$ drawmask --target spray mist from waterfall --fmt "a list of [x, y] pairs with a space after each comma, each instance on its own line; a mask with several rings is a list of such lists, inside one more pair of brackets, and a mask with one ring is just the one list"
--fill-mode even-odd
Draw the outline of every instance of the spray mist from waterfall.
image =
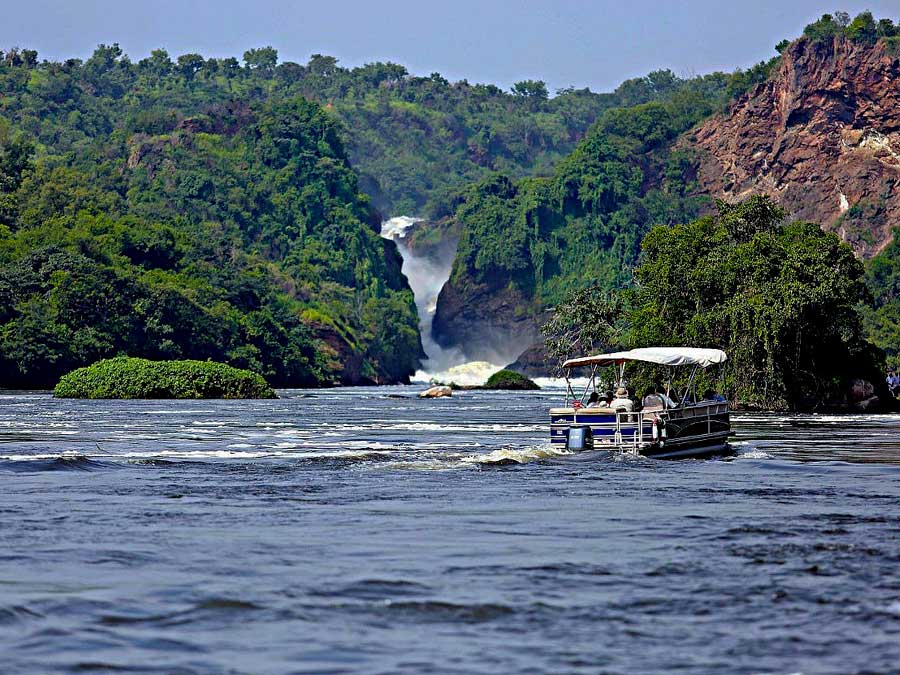
[[432, 340], [431, 330], [440, 290], [449, 278], [452, 266], [453, 255], [430, 257], [416, 255], [405, 242], [408, 231], [423, 219], [399, 215], [382, 223], [381, 236], [395, 241], [403, 260], [402, 271], [406, 277], [413, 292], [419, 317], [419, 327], [424, 350], [427, 356], [422, 371], [417, 372], [413, 379], [419, 381], [438, 380], [444, 382], [455, 382], [462, 385], [472, 385], [483, 384], [490, 375], [503, 367], [484, 361], [467, 362], [463, 352], [456, 348], [443, 348]]

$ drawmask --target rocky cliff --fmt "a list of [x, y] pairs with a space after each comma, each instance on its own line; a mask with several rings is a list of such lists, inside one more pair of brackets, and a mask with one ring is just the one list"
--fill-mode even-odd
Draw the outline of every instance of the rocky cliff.
[[481, 284], [470, 281], [462, 284], [448, 282], [440, 292], [432, 330], [433, 339], [442, 347], [458, 347], [462, 350], [467, 360], [487, 361], [498, 364], [504, 364], [512, 361], [527, 348], [539, 340], [539, 318], [528, 310], [533, 302], [512, 284], [499, 288], [490, 284]]
[[683, 141], [698, 150], [698, 179], [703, 193], [730, 201], [759, 193], [770, 195], [786, 208], [792, 218], [820, 223], [825, 229], [836, 232], [864, 258], [873, 256], [891, 241], [891, 228], [900, 224], [900, 58], [881, 40], [871, 46], [839, 37], [820, 43], [802, 37], [785, 49], [776, 75], [733, 102], [727, 113], [710, 118]]
[[[468, 238], [467, 259], [457, 258], [454, 275], [441, 292], [434, 324], [435, 339], [444, 346], [462, 347], [473, 358], [487, 358], [499, 345], [531, 350], [513, 365], [531, 375], [541, 368], [537, 317], [554, 301], [540, 291], [522, 293], [503, 270], [515, 270], [524, 277], [533, 272], [534, 288], [575, 287], [594, 282], [611, 288], [627, 282], [627, 272], [616, 277], [599, 275], [597, 262], [606, 256], [624, 270], [636, 261], [642, 236], [652, 224], [684, 222], [696, 216], [694, 199], [710, 197], [736, 202], [754, 194], [767, 194], [787, 210], [791, 219], [816, 222], [849, 243], [863, 260], [873, 257], [892, 240], [892, 228], [900, 225], [900, 49], [897, 40], [852, 41], [842, 33], [832, 38], [800, 38], [784, 48], [780, 58], [752, 71], [767, 78], [725, 105], [716, 88], [688, 90], [684, 99], [694, 104], [696, 117], [678, 118], [680, 106], [637, 106], [606, 115], [574, 153], [558, 167], [549, 193], [563, 196], [575, 184], [578, 199], [559, 198], [558, 204], [541, 202], [540, 194], [519, 186], [497, 188], [476, 208], [467, 208]], [[506, 265], [496, 251], [529, 252]], [[565, 269], [565, 262], [579, 259], [584, 270]], [[742, 87], [738, 77], [721, 94]], [[615, 147], [626, 147], [624, 158], [614, 156]]]

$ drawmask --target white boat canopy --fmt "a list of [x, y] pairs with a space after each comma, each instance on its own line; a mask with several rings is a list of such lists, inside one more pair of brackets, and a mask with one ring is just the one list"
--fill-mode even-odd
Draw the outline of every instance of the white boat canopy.
[[668, 366], [696, 365], [705, 368], [712, 365], [723, 363], [728, 359], [724, 351], [717, 349], [681, 347], [649, 347], [630, 350], [570, 359], [564, 363], [563, 367], [568, 368], [593, 365], [605, 366], [633, 361], [648, 362]]

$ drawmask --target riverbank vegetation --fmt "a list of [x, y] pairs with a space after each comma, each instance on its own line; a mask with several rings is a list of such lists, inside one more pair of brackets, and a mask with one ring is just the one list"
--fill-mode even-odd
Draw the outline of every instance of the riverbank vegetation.
[[276, 394], [259, 374], [218, 363], [186, 360], [180, 361], [154, 361], [138, 358], [119, 357], [100, 361], [90, 366], [77, 369], [63, 376], [54, 389], [54, 396], [59, 398], [112, 399], [266, 399], [277, 398]]
[[672, 224], [694, 218], [710, 200], [699, 194], [692, 174], [693, 156], [675, 142], [681, 134], [724, 106], [731, 96], [764, 79], [778, 57], [754, 70], [728, 75], [719, 73], [683, 81], [657, 74], [647, 79], [646, 86], [661, 93], [655, 101], [604, 111], [572, 154], [559, 163], [551, 177], [516, 180], [498, 173], [472, 186], [462, 195], [455, 216], [463, 227], [450, 281], [457, 289], [473, 285], [500, 290], [512, 284], [537, 310], [560, 303], [569, 291], [595, 283], [611, 289], [629, 283], [642, 238], [653, 224]]
[[[0, 387], [49, 387], [71, 369], [120, 354], [158, 359], [212, 359], [262, 373], [278, 387], [406, 381], [422, 356], [412, 295], [402, 275], [395, 247], [379, 239], [377, 206], [448, 213], [458, 202], [454, 192], [467, 181], [500, 169], [514, 176], [550, 172], [603, 110], [658, 100], [685, 85], [666, 70], [626, 82], [610, 95], [568, 89], [551, 98], [542, 83], [524, 81], [508, 93], [489, 85], [450, 83], [440, 76], [414, 77], [395, 64], [374, 64], [352, 69], [340, 68], [334, 58], [316, 55], [305, 65], [280, 62], [273, 48], [249, 50], [242, 61], [185, 54], [173, 59], [163, 49], [134, 62], [116, 45], [100, 45], [89, 59], [47, 62], [31, 49], [5, 49], [0, 60]], [[351, 157], [361, 163], [362, 178], [351, 166]]]
[[766, 197], [756, 196], [734, 205], [717, 202], [717, 213], [680, 225], [654, 227], [644, 239], [634, 286], [613, 295], [600, 290], [574, 292], [546, 326], [548, 350], [561, 357], [573, 355], [559, 336], [576, 335], [598, 350], [652, 346], [699, 346], [725, 349], [729, 357], [724, 380], [726, 393], [733, 402], [766, 409], [813, 409], [820, 405], [846, 402], [854, 380], [866, 380], [880, 387], [884, 363], [882, 352], [865, 339], [859, 308], [870, 301], [862, 263], [855, 257], [851, 248], [813, 223], [785, 222], [785, 212]]
[[[444, 303], [439, 302], [435, 322], [438, 341], [451, 346], [462, 339], [456, 325], [480, 319], [489, 324], [495, 317], [474, 310], [464, 314], [457, 309], [473, 297], [489, 308], [515, 305], [516, 311], [495, 320], [500, 329], [528, 314], [538, 324], [546, 307], [557, 307], [572, 292], [597, 286], [608, 291], [629, 286], [640, 257], [641, 241], [654, 225], [686, 223], [716, 208], [696, 177], [701, 158], [691, 135], [697, 124], [723, 109], [751, 87], [766, 80], [780, 67], [787, 40], [775, 47], [778, 54], [752, 68], [728, 75], [715, 74], [658, 87], [663, 93], [655, 101], [604, 111], [571, 155], [558, 164], [552, 176], [518, 179], [497, 173], [469, 187], [460, 198], [455, 217], [461, 225], [459, 246]], [[801, 40], [812, 42], [838, 39], [865, 43], [895, 40], [899, 28], [889, 19], [877, 21], [865, 11], [854, 19], [843, 13], [829, 14], [807, 28]]]
[[[423, 357], [414, 302], [395, 245], [378, 238], [379, 207], [445, 218], [443, 231], [461, 239], [449, 283], [508, 295], [515, 319], [537, 317], [576, 291], [597, 283], [605, 291], [631, 285], [644, 237], [653, 226], [690, 222], [712, 204], [698, 189], [693, 152], [678, 141], [698, 123], [771, 74], [780, 55], [746, 70], [682, 79], [663, 69], [625, 82], [609, 95], [567, 88], [551, 96], [543, 82], [523, 79], [507, 93], [494, 86], [448, 81], [436, 73], [421, 78], [390, 62], [343, 69], [332, 56], [315, 55], [304, 65], [281, 61], [273, 48], [250, 49], [240, 60], [187, 54], [174, 57], [160, 49], [134, 62], [116, 45], [100, 45], [88, 60], [42, 61], [34, 50], [13, 48], [0, 51], [0, 387], [49, 387], [69, 370], [118, 355], [160, 359], [210, 359], [261, 373], [276, 387], [406, 382]], [[896, 25], [864, 13], [852, 20], [839, 13], [808, 26], [806, 39], [897, 39]], [[892, 291], [876, 290], [876, 306], [866, 321], [885, 346], [897, 331]], [[881, 283], [892, 262], [874, 264], [868, 279]]]

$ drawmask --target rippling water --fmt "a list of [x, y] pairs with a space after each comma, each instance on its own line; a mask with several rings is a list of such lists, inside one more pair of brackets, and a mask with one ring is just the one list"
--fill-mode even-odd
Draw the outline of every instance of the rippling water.
[[899, 672], [900, 647], [900, 417], [736, 415], [737, 456], [726, 460], [666, 462], [596, 453], [567, 455], [550, 451], [545, 410], [559, 394], [461, 392], [450, 399], [418, 401], [414, 389], [398, 387], [284, 393], [278, 402], [60, 402], [40, 393], [0, 395], [0, 672], [273, 673], [600, 673], [810, 673]]

